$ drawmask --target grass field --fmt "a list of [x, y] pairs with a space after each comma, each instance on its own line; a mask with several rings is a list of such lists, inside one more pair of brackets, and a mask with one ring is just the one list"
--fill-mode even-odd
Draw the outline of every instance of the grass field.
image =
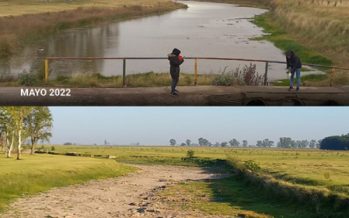
[[0, 179], [1, 183], [0, 188], [0, 211], [4, 209], [8, 203], [16, 198], [34, 194], [40, 192], [45, 191], [51, 188], [65, 186], [73, 184], [82, 183], [92, 179], [100, 179], [114, 177], [124, 175], [135, 170], [133, 168], [119, 164], [114, 160], [62, 156], [44, 155], [33, 155], [35, 156], [24, 155], [23, 160], [17, 161], [11, 158], [0, 157]]
[[[212, 181], [185, 182], [173, 185], [159, 193], [162, 203], [169, 203], [171, 207], [186, 210], [197, 210], [207, 215], [234, 216], [241, 214], [247, 217], [345, 217], [349, 214], [347, 204], [349, 197], [349, 168], [347, 164], [349, 159], [349, 152], [343, 151], [324, 151], [312, 149], [277, 149], [241, 148], [190, 147], [118, 146], [71, 146], [52, 145], [39, 148], [40, 151], [74, 155], [75, 157], [59, 155], [38, 154], [34, 156], [25, 156], [23, 161], [16, 161], [4, 158], [0, 159], [0, 176], [2, 183], [0, 200], [2, 208], [11, 200], [25, 194], [31, 194], [52, 188], [86, 181], [90, 179], [111, 177], [125, 174], [133, 170], [116, 163], [177, 165], [207, 167], [215, 172], [232, 173], [228, 178]], [[194, 157], [189, 159], [187, 155], [188, 150], [194, 150]], [[100, 159], [109, 155], [116, 160]], [[23, 178], [32, 178], [24, 181]]]
[[[215, 197], [204, 198], [200, 201], [193, 200], [191, 204], [186, 204], [187, 209], [196, 208], [210, 213], [228, 213], [232, 215], [245, 211], [242, 213], [257, 212], [262, 214], [266, 213], [277, 217], [281, 214], [286, 214], [293, 208], [299, 207], [296, 214], [301, 216], [289, 215], [284, 217], [319, 217], [319, 214], [334, 217], [344, 217], [349, 214], [342, 203], [349, 200], [349, 168], [347, 164], [349, 157], [349, 152], [341, 152], [304, 149], [262, 149], [240, 148], [172, 147], [134, 147], [90, 146], [55, 146], [55, 151], [60, 153], [73, 152], [84, 155], [113, 155], [117, 161], [126, 163], [184, 165], [190, 166], [213, 167], [214, 171], [226, 172], [237, 171], [236, 176], [208, 184], [204, 182], [176, 186], [169, 190], [169, 193], [175, 192], [182, 193], [176, 189], [185, 192], [197, 185], [197, 193], [208, 192], [208, 196], [215, 192]], [[250, 188], [261, 194], [244, 203], [245, 200], [251, 197]], [[186, 158], [188, 149], [194, 151], [194, 158]], [[213, 191], [220, 186], [228, 190], [219, 192]], [[224, 199], [223, 203], [214, 199]], [[234, 201], [235, 196], [242, 200]], [[218, 209], [209, 210], [205, 207]], [[192, 193], [194, 200], [196, 194]], [[312, 216], [307, 216], [308, 211]]]
[[64, 153], [69, 152], [74, 152], [82, 154], [113, 155], [119, 161], [133, 163], [152, 163], [183, 164], [182, 158], [186, 157], [186, 152], [190, 149], [195, 152], [195, 156], [199, 158], [220, 159], [235, 159], [241, 161], [253, 161], [264, 170], [264, 172], [276, 178], [292, 184], [308, 187], [315, 188], [329, 192], [337, 192], [349, 197], [349, 167], [345, 165], [349, 159], [349, 152], [340, 152], [313, 150], [303, 149], [305, 150], [259, 149], [209, 148], [190, 147], [120, 147], [88, 146], [55, 146], [56, 152]]

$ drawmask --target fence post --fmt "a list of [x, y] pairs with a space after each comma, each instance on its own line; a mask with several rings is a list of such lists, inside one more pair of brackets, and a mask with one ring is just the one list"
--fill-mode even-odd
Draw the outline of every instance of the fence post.
[[48, 82], [49, 70], [48, 60], [47, 57], [44, 61], [44, 81], [47, 83]]
[[196, 87], [198, 80], [198, 60], [199, 59], [195, 58], [194, 71], [194, 84]]
[[335, 76], [336, 71], [335, 73], [335, 68], [332, 68], [330, 76], [330, 87], [334, 86], [333, 85], [333, 81]]
[[267, 86], [268, 80], [268, 72], [269, 62], [267, 62], [269, 61], [265, 62], [265, 67], [264, 82], [264, 86]]
[[126, 59], [123, 59], [123, 87], [126, 87]]

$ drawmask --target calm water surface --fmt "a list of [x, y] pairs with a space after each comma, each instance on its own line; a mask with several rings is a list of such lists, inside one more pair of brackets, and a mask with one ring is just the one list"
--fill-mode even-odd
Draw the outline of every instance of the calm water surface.
[[[15, 75], [24, 71], [42, 70], [42, 56], [91, 56], [108, 57], [141, 56], [148, 57], [152, 56], [159, 57], [166, 56], [175, 47], [179, 48], [185, 56], [234, 57], [256, 59], [266, 59], [284, 61], [284, 54], [271, 43], [266, 41], [255, 41], [250, 39], [263, 35], [263, 30], [252, 23], [250, 19], [267, 11], [262, 9], [243, 7], [227, 4], [185, 1], [183, 3], [188, 5], [188, 9], [182, 9], [159, 16], [153, 16], [125, 21], [99, 25], [94, 27], [76, 28], [67, 30], [59, 34], [49, 37], [33, 46], [25, 48], [22, 54], [9, 60], [0, 60], [0, 73], [3, 77], [7, 75]], [[122, 71], [122, 61], [109, 60], [105, 61], [100, 60], [96, 61], [53, 61], [50, 65], [50, 76], [89, 73], [100, 73], [104, 75], [120, 75]], [[129, 60], [127, 64], [127, 74], [153, 71], [158, 72], [168, 72], [168, 60], [163, 60]], [[199, 64], [199, 73], [218, 73], [231, 70], [249, 63], [233, 61], [215, 61], [201, 60]], [[269, 68], [269, 80], [286, 78], [285, 65], [272, 64]], [[187, 59], [182, 67], [182, 72], [193, 73], [193, 61]], [[264, 74], [264, 64], [257, 64], [257, 71]], [[44, 53], [40, 55], [36, 54], [38, 48], [44, 48]]]

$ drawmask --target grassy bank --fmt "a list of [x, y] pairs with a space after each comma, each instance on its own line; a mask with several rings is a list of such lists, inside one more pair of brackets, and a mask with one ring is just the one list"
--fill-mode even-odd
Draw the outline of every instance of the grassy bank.
[[[300, 39], [296, 37], [286, 29], [284, 25], [277, 23], [277, 19], [272, 11], [262, 15], [256, 17], [254, 21], [255, 24], [263, 28], [268, 34], [264, 36], [256, 39], [260, 40], [262, 39], [272, 41], [276, 46], [284, 51], [291, 50], [295, 51], [296, 53], [301, 59], [303, 63], [307, 63], [325, 65], [327, 66], [336, 65], [347, 67], [349, 66], [341, 60], [340, 54], [336, 57], [328, 55], [328, 53], [324, 51], [320, 48], [311, 47]], [[322, 86], [343, 85], [347, 85], [349, 82], [349, 71], [340, 71], [334, 72], [330, 69], [321, 69], [328, 73], [325, 75], [311, 75], [302, 77], [302, 81], [303, 85], [308, 86]], [[287, 85], [290, 83], [286, 80], [276, 82], [275, 85]], [[296, 31], [304, 31], [300, 29]]]
[[[4, 87], [8, 86], [39, 86], [87, 88], [95, 87], [102, 88], [119, 88], [123, 86], [123, 76], [106, 76], [99, 74], [74, 74], [71, 76], [59, 76], [54, 79], [50, 79], [48, 82], [44, 82], [40, 75], [33, 74], [21, 74], [18, 78], [9, 78], [3, 79], [0, 83], [0, 85]], [[242, 86], [246, 85], [255, 86], [263, 85], [264, 77], [257, 73], [253, 67], [251, 68], [246, 66], [237, 71], [225, 73], [213, 74], [198, 74], [196, 84], [199, 85], [233, 86]], [[146, 73], [142, 73], [127, 75], [126, 78], [126, 87], [156, 87], [169, 86], [171, 82], [171, 77], [169, 73], [159, 73], [150, 72]], [[195, 78], [194, 74], [185, 73], [181, 73], [178, 85], [181, 86], [190, 86], [195, 85]]]
[[129, 1], [125, 0], [119, 1], [114, 0], [110, 1], [102, 0], [91, 1], [87, 0], [75, 1], [69, 2], [61, 0], [46, 2], [30, 0], [31, 1], [15, 0], [14, 1], [0, 2], [0, 58], [8, 57], [17, 53], [24, 45], [34, 43], [39, 40], [64, 29], [79, 26], [84, 26], [93, 24], [99, 22], [132, 18], [152, 14], [161, 13], [183, 7], [183, 5], [167, 0], [159, 0], [155, 1], [147, 0], [143, 0]]
[[286, 218], [291, 217], [308, 217], [306, 218], [316, 217], [313, 212], [303, 205], [275, 198], [266, 194], [261, 190], [252, 186], [247, 186], [238, 180], [235, 176], [218, 180], [213, 180], [206, 182], [199, 181], [191, 182], [185, 182], [175, 185], [169, 187], [159, 194], [159, 195], [163, 204], [170, 205], [174, 210], [187, 211], [200, 211], [204, 216], [249, 217], [261, 218], [270, 217], [282, 217]]
[[[107, 77], [99, 74], [94, 74], [92, 75], [76, 75], [72, 77], [60, 77], [55, 80], [50, 81], [47, 85], [52, 86], [58, 86], [81, 87], [122, 87], [122, 76], [111, 76]], [[158, 73], [150, 72], [148, 73], [127, 75], [126, 80], [127, 87], [150, 87], [165, 86], [169, 86], [171, 78], [169, 73]], [[180, 77], [179, 85], [194, 85], [194, 75], [190, 74], [182, 73]], [[202, 75], [204, 74], [198, 76], [198, 84], [203, 85], [211, 85], [216, 75]]]
[[[39, 86], [62, 87], [78, 87], [85, 88], [90, 87], [107, 88], [119, 88], [123, 86], [123, 80], [122, 76], [104, 76], [100, 74], [76, 74], [71, 77], [69, 76], [60, 76], [55, 79], [51, 79], [46, 83], [35, 75], [25, 76], [18, 79], [13, 79], [1, 81], [0, 85], [4, 87], [6, 86], [10, 87], [17, 86]], [[127, 87], [149, 87], [170, 86], [171, 78], [169, 73], [161, 73], [147, 72], [149, 73], [144, 73], [128, 75], [126, 77], [126, 81]], [[212, 85], [217, 75], [211, 74], [199, 74], [197, 81], [199, 85]], [[195, 78], [193, 74], [181, 73], [180, 77], [179, 86], [187, 86], [194, 85]]]
[[109, 160], [90, 158], [46, 155], [40, 155], [28, 156], [23, 156], [23, 160], [19, 161], [2, 157], [0, 159], [0, 179], [1, 183], [0, 188], [0, 211], [4, 209], [10, 202], [17, 198], [33, 194], [47, 190], [54, 187], [60, 187], [85, 182], [92, 179], [100, 179], [124, 175], [135, 170], [130, 167], [119, 164], [113, 160]]
[[240, 6], [250, 7], [267, 8], [270, 6], [270, 0], [197, 0], [199, 1], [210, 2], [225, 3], [238, 4]]
[[[250, 0], [246, 1], [240, 0], [210, 0], [213, 2], [238, 3], [237, 4], [271, 9], [268, 13], [256, 17], [254, 22], [259, 26], [263, 28], [267, 34], [259, 39], [265, 39], [271, 41], [279, 48], [285, 51], [291, 49], [295, 51], [300, 57], [304, 63], [320, 64], [325, 65], [337, 65], [349, 68], [348, 60], [349, 56], [349, 18], [349, 0], [331, 0], [327, 1], [319, 0], [302, 0], [298, 1], [276, 0]], [[341, 85], [345, 85], [349, 84], [349, 71], [336, 71], [335, 75], [330, 75], [326, 78], [319, 76], [315, 81], [312, 75], [312, 79], [304, 78], [305, 83], [316, 86]]]
[[349, 66], [347, 61], [349, 56], [349, 41], [347, 40], [349, 37], [349, 13], [347, 13], [349, 8], [349, 0], [330, 0], [326, 1], [316, 0], [303, 0], [299, 1], [273, 0], [272, 3], [272, 13], [266, 16], [267, 21], [275, 30], [280, 29], [284, 31], [289, 38], [312, 50], [313, 50], [328, 58], [338, 65]]
[[[291, 49], [295, 51], [300, 57], [304, 63], [309, 63], [327, 65], [337, 65], [349, 68], [347, 60], [349, 57], [349, 26], [349, 14], [344, 11], [349, 11], [349, 1], [345, 0], [341, 1], [333, 0], [329, 1], [311, 0], [294, 1], [278, 0], [271, 0], [270, 8], [270, 12], [256, 17], [255, 22], [258, 26], [263, 27], [268, 34], [260, 38], [271, 41], [279, 48], [285, 51]], [[338, 70], [334, 73], [330, 70], [325, 71], [329, 73], [326, 77], [320, 76], [303, 77], [305, 85], [319, 86], [338, 85], [345, 85], [349, 84], [349, 71], [344, 71]]]

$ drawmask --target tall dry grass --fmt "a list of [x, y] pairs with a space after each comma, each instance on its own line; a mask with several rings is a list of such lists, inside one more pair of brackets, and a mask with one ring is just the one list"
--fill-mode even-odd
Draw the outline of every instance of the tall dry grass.
[[271, 16], [275, 19], [272, 19], [274, 23], [281, 27], [289, 35], [304, 45], [321, 53], [330, 58], [335, 64], [349, 67], [349, 14], [349, 0], [299, 0], [295, 1], [283, 0], [272, 0], [272, 11]]

